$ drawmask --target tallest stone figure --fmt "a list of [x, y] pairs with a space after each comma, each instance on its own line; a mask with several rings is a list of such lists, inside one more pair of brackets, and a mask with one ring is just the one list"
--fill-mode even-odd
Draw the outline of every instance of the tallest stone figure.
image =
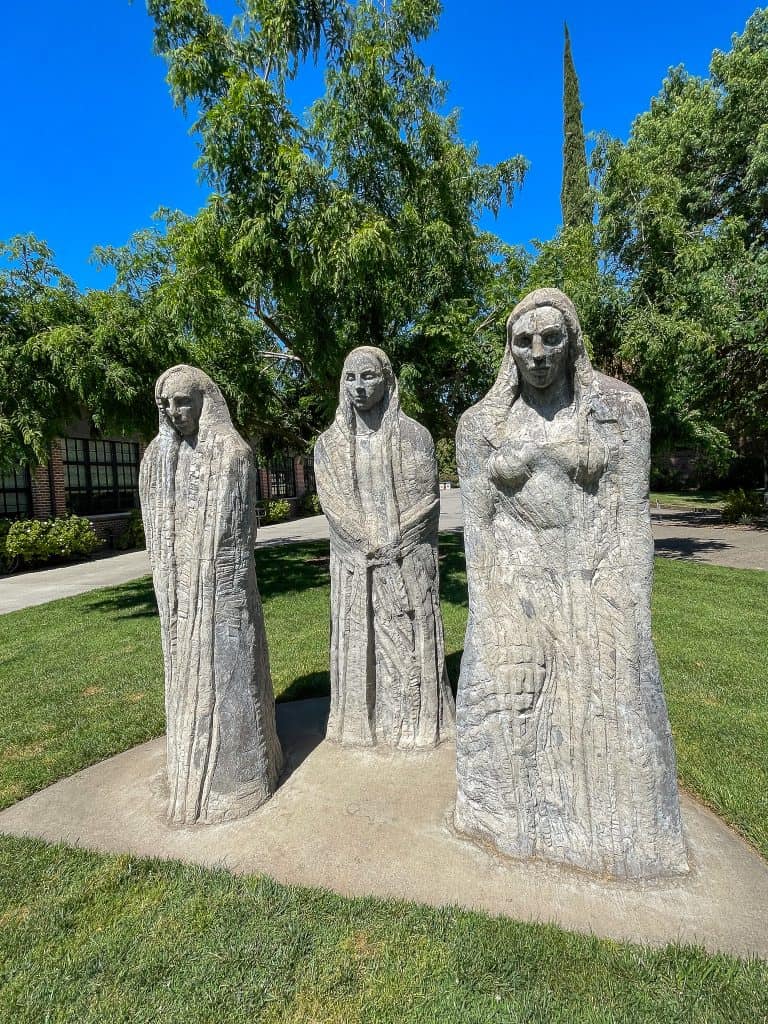
[[650, 606], [653, 550], [648, 503], [650, 422], [643, 398], [631, 387], [594, 371], [585, 350], [577, 314], [568, 297], [552, 288], [528, 294], [508, 318], [506, 351], [496, 383], [485, 398], [462, 416], [457, 433], [457, 458], [463, 499], [470, 610], [457, 701], [457, 828], [515, 857], [540, 857], [613, 877], [643, 878], [687, 871], [671, 735], [651, 633]]

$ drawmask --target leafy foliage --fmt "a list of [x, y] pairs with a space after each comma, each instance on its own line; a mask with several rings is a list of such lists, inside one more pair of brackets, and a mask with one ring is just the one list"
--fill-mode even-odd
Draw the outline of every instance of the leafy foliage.
[[582, 117], [583, 106], [580, 100], [579, 84], [573, 59], [567, 23], [564, 28], [564, 53], [563, 62], [564, 84], [563, 105], [564, 113], [563, 174], [561, 194], [562, 215], [564, 228], [576, 228], [592, 224], [593, 202], [589, 181]]
[[[202, 172], [217, 190], [204, 210], [170, 239], [174, 265], [173, 281], [164, 282], [164, 299], [185, 310], [196, 337], [203, 318], [230, 309], [250, 373], [256, 349], [298, 359], [270, 380], [278, 405], [293, 409], [294, 432], [309, 437], [331, 414], [344, 353], [358, 344], [377, 344], [388, 350], [400, 374], [405, 406], [441, 433], [476, 396], [477, 383], [488, 379], [495, 346], [478, 335], [488, 313], [484, 299], [498, 253], [497, 241], [474, 226], [482, 209], [498, 210], [521, 182], [526, 163], [518, 156], [494, 166], [478, 164], [476, 149], [459, 140], [457, 115], [440, 113], [446, 90], [418, 55], [417, 47], [437, 25], [439, 3], [320, 0], [309, 5], [285, 0], [251, 0], [229, 27], [200, 0], [150, 0], [158, 50], [167, 57], [172, 95], [179, 105], [197, 110]], [[302, 119], [291, 109], [290, 84], [309, 57], [324, 62], [325, 90]], [[243, 377], [228, 382], [244, 393]]]
[[97, 429], [130, 432], [152, 421], [151, 382], [165, 364], [170, 346], [163, 333], [147, 331], [146, 318], [139, 302], [125, 290], [79, 292], [73, 282], [55, 266], [53, 254], [47, 244], [31, 236], [18, 236], [0, 245], [4, 265], [0, 272], [0, 468], [9, 469], [21, 464], [47, 462], [49, 441], [60, 432], [66, 423], [88, 411]]
[[726, 496], [722, 512], [723, 521], [727, 523], [736, 523], [744, 521], [751, 522], [766, 513], [766, 508], [761, 494], [753, 492], [748, 492], [741, 488], [730, 492]]
[[126, 527], [115, 540], [115, 547], [120, 550], [141, 549], [146, 548], [146, 541], [141, 513], [137, 508], [131, 511]]
[[19, 559], [26, 565], [37, 565], [92, 554], [101, 544], [90, 521], [86, 517], [68, 516], [49, 520], [19, 520], [12, 523], [7, 531], [4, 542], [5, 558], [9, 563]]
[[768, 10], [757, 10], [728, 53], [714, 52], [708, 79], [691, 76], [682, 68], [673, 69], [648, 111], [636, 117], [628, 142], [603, 138], [594, 152], [599, 217], [596, 238], [588, 225], [565, 229], [554, 241], [542, 244], [528, 282], [561, 286], [575, 299], [597, 366], [638, 386], [650, 406], [656, 449], [682, 445], [702, 452], [715, 473], [723, 474], [735, 455], [764, 452], [768, 433], [768, 252], [765, 245], [768, 213], [768, 134]]

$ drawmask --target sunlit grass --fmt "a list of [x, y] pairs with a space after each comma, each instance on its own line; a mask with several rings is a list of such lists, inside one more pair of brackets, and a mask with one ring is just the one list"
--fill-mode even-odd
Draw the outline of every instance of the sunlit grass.
[[[651, 950], [449, 909], [437, 910], [389, 901], [358, 900], [169, 863], [101, 856], [24, 839], [0, 838], [0, 1022], [60, 1024], [238, 1024], [248, 1022], [470, 1022], [550, 1024], [629, 1022], [768, 1022], [768, 967], [677, 946]], [[164, 727], [159, 628], [150, 581], [142, 580], [0, 617], [0, 802], [3, 806], [95, 761], [161, 733]], [[654, 599], [654, 628], [665, 679], [681, 780], [768, 854], [768, 698], [764, 681], [768, 627], [768, 574], [658, 559]], [[259, 550], [258, 567], [278, 699], [324, 694], [328, 688], [328, 545], [321, 543]], [[466, 618], [466, 591], [460, 535], [441, 537], [441, 589], [450, 674], [456, 680]]]

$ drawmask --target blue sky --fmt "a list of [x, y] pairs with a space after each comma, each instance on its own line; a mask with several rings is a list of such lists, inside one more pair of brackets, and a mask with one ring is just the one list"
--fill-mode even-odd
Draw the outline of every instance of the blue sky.
[[[4, 11], [0, 48], [0, 93], [4, 99], [4, 154], [0, 166], [0, 238], [30, 231], [47, 240], [55, 251], [59, 265], [83, 287], [106, 287], [111, 280], [87, 261], [96, 244], [123, 244], [133, 232], [147, 226], [156, 208], [166, 206], [194, 213], [205, 201], [207, 191], [193, 167], [198, 149], [180, 112], [173, 108], [165, 81], [165, 63], [152, 53], [152, 25], [141, 0], [38, 0], [34, 3], [11, 2]], [[462, 110], [462, 136], [479, 144], [481, 160], [492, 162], [520, 152], [532, 162], [528, 178], [514, 205], [495, 221], [495, 230], [510, 244], [551, 237], [558, 225], [562, 135], [562, 24], [567, 18], [582, 92], [585, 129], [626, 137], [635, 115], [647, 108], [669, 67], [682, 63], [693, 73], [705, 75], [713, 48], [729, 49], [732, 34], [741, 30], [756, 4], [739, 0], [653, 0], [625, 6], [604, 0], [583, 2], [491, 0], [446, 0], [439, 30], [423, 51], [450, 86], [449, 104]]]

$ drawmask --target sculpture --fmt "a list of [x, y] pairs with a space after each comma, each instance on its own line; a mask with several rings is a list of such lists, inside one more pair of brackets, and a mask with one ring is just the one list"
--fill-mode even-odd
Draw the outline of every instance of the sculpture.
[[167, 729], [168, 819], [179, 824], [211, 823], [241, 817], [258, 807], [275, 791], [283, 759], [275, 725], [275, 709], [261, 605], [255, 575], [255, 476], [251, 451], [233, 427], [224, 398], [216, 384], [198, 368], [179, 364], [166, 371], [156, 382], [155, 397], [159, 409], [160, 429], [142, 459], [139, 484], [144, 526], [160, 618], [164, 657]]
[[457, 433], [457, 457], [463, 501], [470, 608], [457, 700], [457, 800], [454, 817], [457, 829], [517, 858], [540, 857], [614, 877], [645, 878], [687, 871], [671, 735], [649, 620], [653, 549], [648, 502], [650, 424], [644, 400], [632, 387], [594, 371], [585, 350], [577, 314], [569, 298], [555, 289], [541, 289], [528, 295], [508, 317], [506, 350], [498, 378], [486, 397], [462, 416]]
[[315, 450], [315, 475], [319, 499], [329, 523], [331, 540], [331, 703], [327, 737], [344, 745], [361, 746], [383, 745], [406, 749], [432, 747], [453, 732], [454, 705], [445, 667], [437, 556], [439, 497], [434, 447], [428, 430], [401, 412], [397, 381], [387, 355], [378, 348], [363, 346], [352, 351], [345, 360], [335, 423], [319, 437]]

